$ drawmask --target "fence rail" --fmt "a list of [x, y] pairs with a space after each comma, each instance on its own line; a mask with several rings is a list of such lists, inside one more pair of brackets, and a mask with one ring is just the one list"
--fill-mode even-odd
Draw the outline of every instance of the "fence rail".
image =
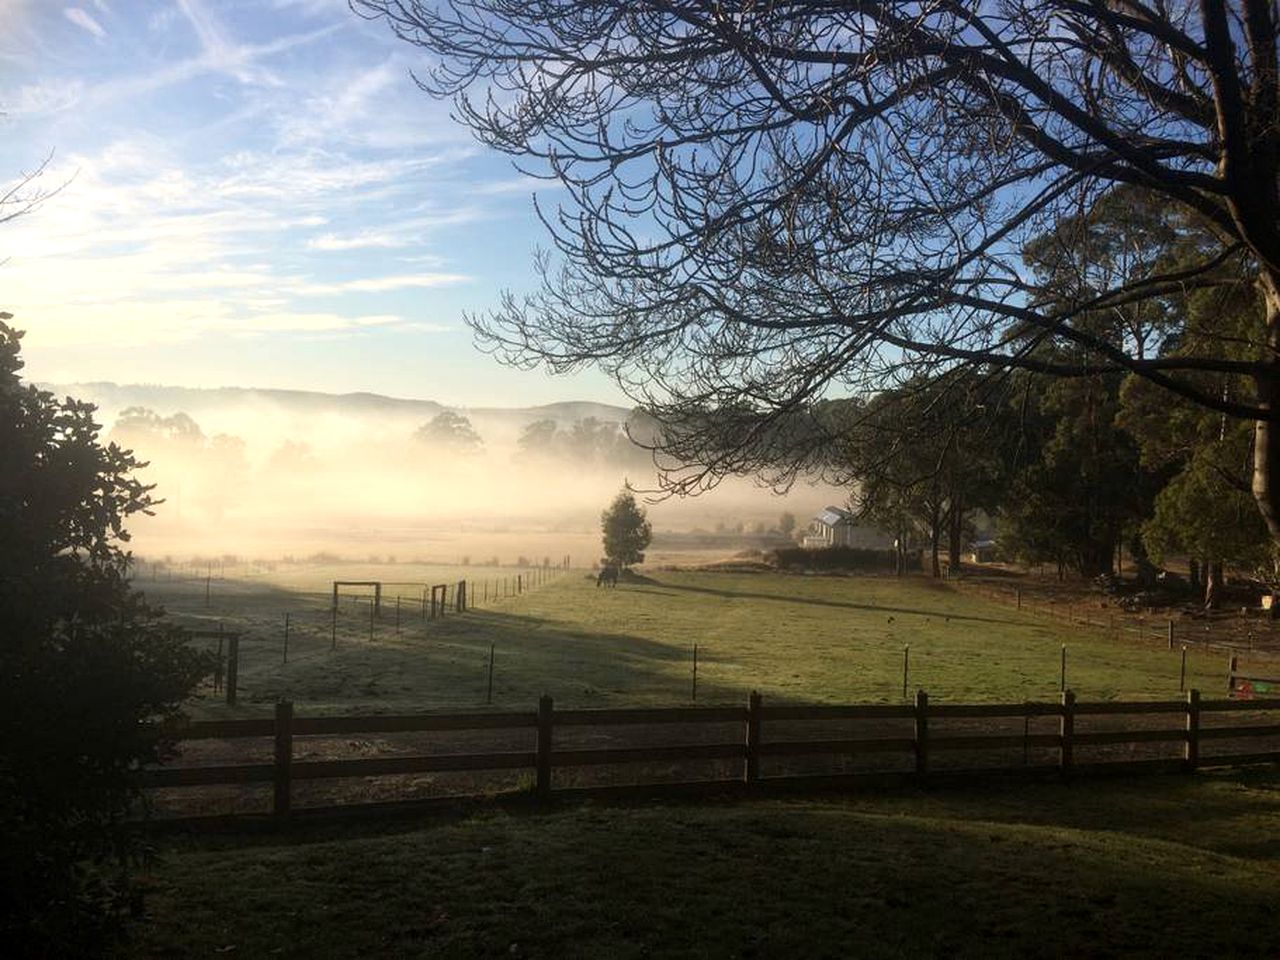
[[[555, 711], [551, 697], [542, 697], [536, 711], [348, 717], [294, 717], [292, 703], [278, 703], [274, 719], [222, 720], [191, 723], [182, 733], [181, 740], [273, 738], [274, 762], [149, 768], [143, 772], [144, 786], [160, 788], [273, 783], [273, 814], [283, 817], [291, 811], [293, 781], [453, 771], [527, 770], [534, 774], [536, 798], [550, 797], [555, 770], [613, 764], [660, 763], [715, 760], [741, 761], [741, 770], [718, 782], [747, 784], [792, 779], [788, 775], [761, 777], [760, 758], [899, 754], [914, 759], [914, 773], [927, 776], [932, 752], [1048, 749], [1057, 752], [1057, 766], [1064, 775], [1073, 772], [1075, 747], [1182, 743], [1180, 766], [1189, 772], [1206, 763], [1221, 765], [1280, 760], [1280, 743], [1270, 750], [1200, 757], [1201, 740], [1280, 738], [1280, 724], [1203, 725], [1206, 715], [1280, 711], [1280, 700], [1202, 700], [1194, 689], [1183, 700], [1077, 703], [1069, 690], [1058, 701], [999, 704], [931, 704], [923, 690], [906, 705], [765, 706], [759, 693], [752, 694], [746, 707], [600, 709]], [[357, 734], [481, 730], [535, 731], [535, 749], [330, 760], [294, 760], [295, 737]], [[554, 747], [555, 728], [669, 724], [742, 725], [742, 738], [680, 745], [669, 744], [581, 749]], [[911, 720], [910, 735], [801, 739], [765, 737], [774, 722]], [[1177, 717], [1177, 726], [1076, 732], [1076, 717], [1161, 715]], [[1022, 735], [1001, 732], [931, 733], [930, 721], [1000, 719], [1026, 720]], [[1170, 758], [1110, 761], [1090, 766], [1139, 770], [1167, 765]], [[1030, 718], [1058, 718], [1057, 733], [1030, 732]], [[1020, 768], [1011, 765], [980, 767], [969, 772], [995, 772]]]

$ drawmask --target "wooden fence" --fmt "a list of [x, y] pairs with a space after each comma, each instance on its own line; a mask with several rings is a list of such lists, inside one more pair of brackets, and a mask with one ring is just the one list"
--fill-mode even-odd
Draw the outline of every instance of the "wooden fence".
[[1008, 605], [1026, 613], [1092, 629], [1104, 637], [1164, 644], [1170, 651], [1179, 645], [1231, 653], [1280, 654], [1280, 621], [1257, 611], [1230, 612], [1226, 608], [1188, 618], [1179, 613], [1175, 619], [1152, 608], [1128, 611], [1120, 605], [1118, 597], [1056, 595], [1043, 590], [1043, 584], [1028, 587], [999, 585], [983, 580], [959, 578], [949, 582], [963, 590]]
[[[907, 771], [926, 778], [936, 753], [968, 751], [1048, 749], [1056, 754], [1056, 767], [1064, 776], [1080, 769], [1074, 760], [1076, 747], [1166, 743], [1182, 745], [1176, 763], [1189, 772], [1200, 766], [1203, 740], [1280, 738], [1280, 724], [1202, 725], [1206, 716], [1244, 711], [1261, 712], [1280, 710], [1280, 701], [1203, 700], [1194, 689], [1181, 700], [1077, 703], [1069, 690], [1056, 702], [1028, 702], [1013, 704], [933, 704], [922, 690], [913, 703], [821, 706], [766, 706], [760, 694], [752, 693], [746, 707], [719, 707], [555, 710], [551, 696], [542, 697], [535, 711], [348, 717], [296, 717], [291, 702], [278, 703], [274, 718], [194, 722], [182, 733], [182, 741], [273, 738], [274, 761], [267, 763], [156, 767], [143, 772], [146, 787], [192, 787], [223, 784], [272, 784], [272, 811], [277, 817], [287, 817], [293, 805], [293, 782], [322, 779], [361, 778], [448, 771], [525, 771], [532, 774], [533, 796], [544, 800], [552, 795], [553, 774], [558, 770], [608, 764], [731, 761], [732, 777], [681, 786], [744, 785], [795, 779], [787, 776], [761, 777], [760, 763], [765, 758], [899, 754], [908, 758]], [[533, 750], [295, 761], [294, 738], [477, 730], [533, 732]], [[666, 725], [741, 724], [741, 735], [710, 743], [660, 744], [583, 749], [556, 749], [556, 731], [567, 728]], [[831, 739], [782, 739], [766, 736], [772, 723], [789, 721], [850, 721], [898, 721], [911, 735]], [[1164, 715], [1174, 720], [1170, 727], [1077, 732], [1078, 717]], [[1019, 718], [1024, 720], [1023, 734], [968, 732], [962, 734], [930, 732], [932, 720], [986, 721]], [[1226, 765], [1280, 760], [1280, 744], [1271, 742], [1268, 751], [1215, 755], [1202, 762]], [[1153, 762], [1127, 760], [1090, 765], [1094, 769], [1142, 769]], [[1055, 733], [1029, 733], [1031, 718], [1057, 718]], [[989, 773], [1023, 768], [1009, 763], [956, 772]]]

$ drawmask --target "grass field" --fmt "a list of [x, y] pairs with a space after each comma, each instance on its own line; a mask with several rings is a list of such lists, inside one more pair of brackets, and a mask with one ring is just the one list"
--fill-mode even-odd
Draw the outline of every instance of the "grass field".
[[1071, 784], [1041, 783], [733, 802], [560, 806], [539, 814], [519, 806], [479, 805], [424, 822], [355, 826], [297, 826], [287, 834], [169, 839], [146, 877], [147, 917], [135, 925], [129, 957], [523, 957], [527, 958], [912, 957], [1276, 957], [1280, 949], [1274, 906], [1280, 875], [1280, 772], [1275, 769]]
[[[662, 571], [614, 590], [598, 589], [583, 571], [567, 573], [522, 595], [493, 599], [495, 578], [513, 578], [518, 570], [469, 567], [360, 566], [291, 567], [253, 578], [212, 582], [206, 607], [203, 581], [140, 583], [183, 624], [243, 630], [240, 715], [262, 714], [278, 697], [292, 698], [305, 713], [478, 707], [485, 704], [489, 650], [495, 650], [494, 705], [527, 708], [545, 691], [563, 706], [672, 705], [691, 701], [693, 644], [698, 644], [698, 703], [742, 702], [753, 688], [770, 700], [817, 702], [895, 701], [902, 695], [903, 646], [910, 644], [909, 689], [925, 688], [935, 701], [1015, 701], [1057, 697], [1062, 644], [1068, 647], [1068, 684], [1081, 700], [1177, 696], [1180, 656], [1157, 645], [1116, 641], [1094, 630], [1053, 622], [924, 578], [836, 577]], [[419, 589], [406, 585], [399, 636], [394, 627], [394, 588], [389, 587], [371, 641], [368, 603], [345, 601], [337, 623], [336, 650], [331, 651], [329, 581], [364, 577], [433, 582], [472, 581], [473, 612], [428, 622], [417, 616]], [[1187, 683], [1213, 695], [1225, 684], [1225, 657], [1192, 650]], [[196, 715], [225, 715], [229, 709], [209, 695], [194, 705]], [[289, 662], [283, 662], [284, 613], [291, 615]], [[479, 585], [491, 584], [487, 603]]]

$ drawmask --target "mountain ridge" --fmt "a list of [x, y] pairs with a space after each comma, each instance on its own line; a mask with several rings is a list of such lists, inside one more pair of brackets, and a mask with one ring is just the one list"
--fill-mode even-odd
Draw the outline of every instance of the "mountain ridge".
[[366, 391], [340, 393], [282, 388], [225, 386], [219, 387], [187, 387], [158, 384], [119, 384], [112, 381], [84, 381], [68, 383], [36, 383], [37, 388], [93, 403], [105, 413], [115, 414], [130, 406], [144, 406], [166, 416], [180, 412], [196, 417], [209, 409], [266, 402], [293, 413], [334, 413], [354, 415], [417, 415], [428, 418], [447, 410], [480, 417], [514, 417], [527, 422], [545, 418], [567, 421], [593, 416], [598, 419], [625, 422], [632, 412], [629, 408], [592, 401], [568, 400], [532, 406], [465, 406], [444, 404], [434, 400], [397, 397]]

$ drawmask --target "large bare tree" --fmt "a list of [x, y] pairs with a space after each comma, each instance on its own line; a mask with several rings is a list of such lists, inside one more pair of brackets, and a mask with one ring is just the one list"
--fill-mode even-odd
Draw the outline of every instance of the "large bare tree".
[[[351, 0], [360, 14], [384, 17], [398, 35], [432, 53], [418, 80], [433, 95], [455, 97], [457, 115], [480, 139], [564, 188], [556, 210], [540, 210], [555, 240], [536, 293], [506, 296], [489, 315], [471, 318], [481, 342], [511, 362], [565, 370], [596, 363], [668, 425], [667, 445], [693, 469], [668, 480], [684, 490], [729, 472], [767, 467], [796, 436], [818, 445], [819, 434], [786, 427], [820, 397], [875, 390], [916, 372], [970, 362], [1072, 377], [1125, 370], [1200, 405], [1255, 424], [1253, 492], [1273, 537], [1280, 540], [1280, 437], [1272, 426], [1280, 391], [1280, 222], [1276, 5], [1270, 0], [1029, 0], [876, 2], [801, 0]], [[1205, 237], [1192, 258], [1144, 260], [1144, 270], [1084, 270], [1073, 290], [1045, 292], [1019, 256], [1028, 239], [1054, 232], [1123, 184], [1157, 193]], [[1177, 295], [1193, 285], [1255, 283], [1267, 307], [1263, 333], [1219, 351], [1212, 327], [1195, 331], [1196, 350], [1170, 350], [1122, 324], [1099, 330], [1098, 313]], [[1206, 372], [1253, 385], [1247, 396], [1206, 387]], [[804, 448], [789, 446], [790, 464], [804, 464]], [[1037, 349], [1056, 342], [1072, 351]]]

